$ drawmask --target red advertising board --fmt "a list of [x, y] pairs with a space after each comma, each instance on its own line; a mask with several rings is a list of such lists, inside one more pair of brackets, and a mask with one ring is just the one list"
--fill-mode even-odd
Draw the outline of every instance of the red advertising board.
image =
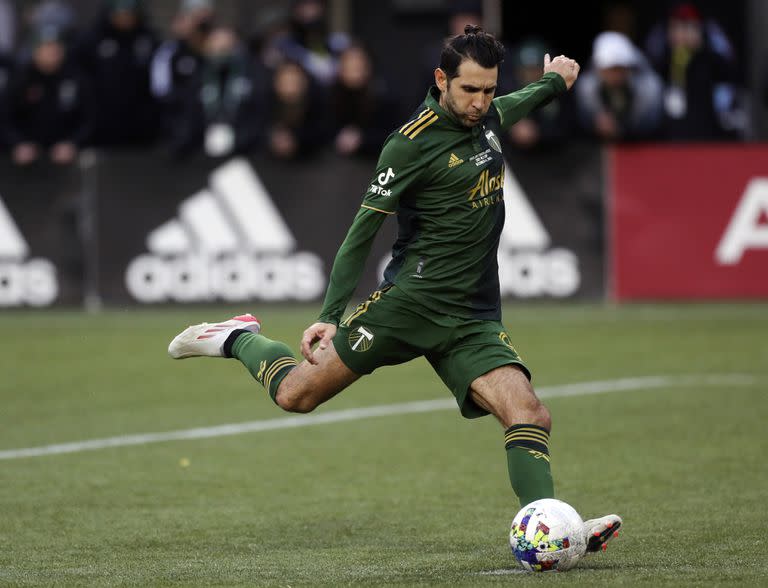
[[650, 299], [717, 299], [768, 298], [768, 145], [689, 145], [655, 146], [623, 146], [609, 150], [608, 180], [608, 209], [610, 245], [609, 278], [612, 297], [617, 300]]

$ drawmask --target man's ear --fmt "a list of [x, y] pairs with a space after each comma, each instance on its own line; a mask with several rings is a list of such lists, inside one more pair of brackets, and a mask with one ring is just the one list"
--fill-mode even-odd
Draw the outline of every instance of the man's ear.
[[447, 88], [448, 80], [447, 76], [443, 70], [440, 67], [436, 68], [434, 73], [435, 77], [435, 82], [438, 88], [442, 92], [447, 92]]

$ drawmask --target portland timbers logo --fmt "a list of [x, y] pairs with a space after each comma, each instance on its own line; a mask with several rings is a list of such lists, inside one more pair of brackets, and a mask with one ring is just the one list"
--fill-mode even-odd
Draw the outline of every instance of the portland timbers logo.
[[364, 352], [371, 348], [374, 335], [364, 327], [360, 326], [349, 334], [348, 341], [352, 350], [358, 352]]
[[502, 151], [501, 145], [499, 140], [493, 132], [493, 131], [489, 129], [485, 131], [485, 136], [489, 144], [492, 148], [498, 152]]

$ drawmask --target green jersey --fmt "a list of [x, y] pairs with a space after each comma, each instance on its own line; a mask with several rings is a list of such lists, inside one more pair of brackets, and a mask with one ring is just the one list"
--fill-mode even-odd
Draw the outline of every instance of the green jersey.
[[497, 320], [501, 318], [497, 251], [505, 216], [503, 195], [504, 167], [500, 138], [515, 122], [566, 89], [563, 77], [549, 72], [539, 81], [511, 94], [495, 98], [485, 117], [474, 127], [465, 127], [439, 105], [439, 89], [432, 87], [423, 103], [407, 122], [389, 136], [384, 145], [374, 174], [354, 222], [336, 257], [320, 321], [337, 323], [358, 281], [374, 236], [386, 216], [397, 214], [398, 237], [393, 247], [391, 261], [385, 270], [383, 286], [394, 284], [410, 298], [432, 312], [466, 318]]

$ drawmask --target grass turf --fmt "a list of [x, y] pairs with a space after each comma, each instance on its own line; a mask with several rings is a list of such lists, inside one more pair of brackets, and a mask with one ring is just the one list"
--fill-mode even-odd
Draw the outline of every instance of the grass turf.
[[[593, 555], [567, 574], [518, 574], [506, 543], [508, 526], [518, 507], [508, 485], [501, 428], [490, 418], [466, 422], [455, 410], [403, 415], [191, 441], [181, 441], [0, 461], [0, 585], [467, 585], [509, 583], [587, 585], [758, 585], [768, 582], [765, 531], [768, 526], [765, 422], [768, 417], [768, 306], [759, 304], [651, 305], [617, 307], [543, 304], [507, 307], [504, 320], [515, 344], [533, 371], [536, 386], [651, 375], [752, 374], [754, 383], [674, 386], [640, 391], [547, 399], [555, 425], [551, 444], [557, 493], [587, 517], [618, 511], [626, 528], [605, 554]], [[209, 360], [170, 361], [164, 352], [169, 339], [186, 324], [229, 317], [229, 308], [109, 312], [93, 316], [62, 312], [0, 313], [0, 451], [55, 443], [284, 417], [237, 362]], [[318, 411], [451, 397], [423, 360], [375, 372]], [[267, 335], [293, 343], [316, 314], [316, 307], [267, 307], [261, 313]]]

